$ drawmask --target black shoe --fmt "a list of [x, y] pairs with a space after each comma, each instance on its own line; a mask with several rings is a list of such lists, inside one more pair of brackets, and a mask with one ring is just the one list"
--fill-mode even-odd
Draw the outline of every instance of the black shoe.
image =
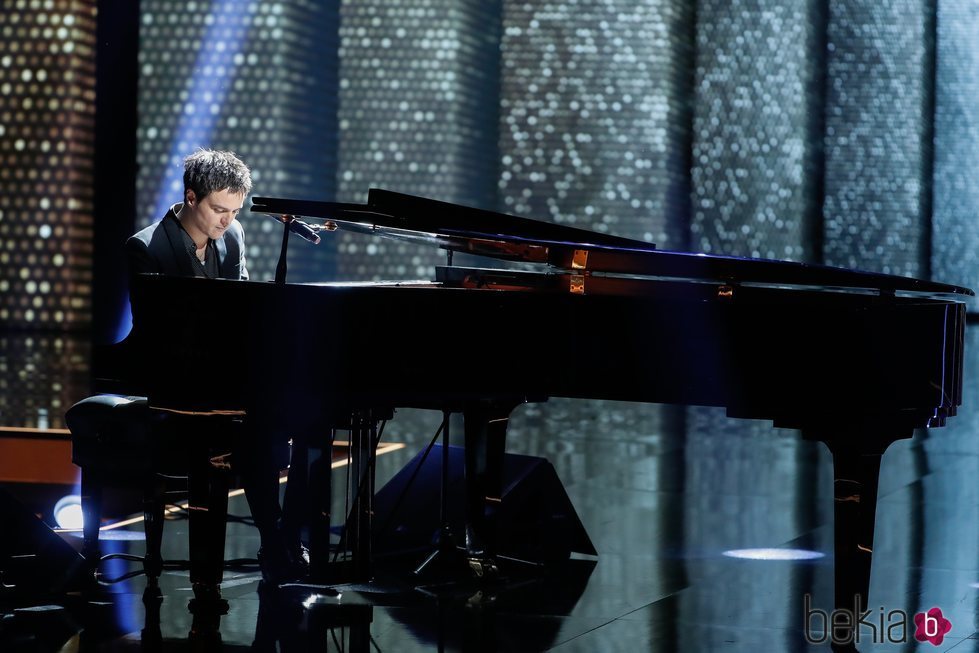
[[309, 574], [309, 553], [305, 546], [299, 543], [298, 547], [288, 550], [283, 546], [272, 547], [267, 551], [264, 546], [260, 548], [257, 555], [263, 581], [268, 584], [277, 586], [286, 583], [301, 580]]
[[300, 573], [300, 579], [309, 575], [310, 565], [310, 558], [309, 549], [300, 542], [295, 548], [291, 548], [289, 552], [290, 561]]
[[257, 557], [262, 577], [263, 584], [277, 586], [290, 580], [288, 558], [284, 550], [279, 547], [261, 547], [257, 553]]

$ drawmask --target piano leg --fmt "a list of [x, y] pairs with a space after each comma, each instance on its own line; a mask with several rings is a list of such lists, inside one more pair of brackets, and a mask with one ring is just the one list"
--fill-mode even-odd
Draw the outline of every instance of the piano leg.
[[144, 569], [148, 579], [149, 586], [155, 586], [162, 571], [163, 562], [161, 552], [164, 525], [165, 497], [165, 483], [160, 476], [153, 474], [145, 483], [143, 500], [145, 547]]
[[834, 467], [834, 494], [835, 608], [853, 611], [857, 602], [865, 611], [869, 593], [879, 474], [883, 446], [878, 450], [864, 446], [855, 446], [851, 442], [859, 440], [855, 437], [850, 442], [839, 440], [827, 442], [833, 455]]
[[467, 406], [464, 411], [465, 451], [466, 520], [465, 537], [466, 554], [472, 569], [477, 576], [496, 572], [497, 536], [496, 516], [502, 500], [502, 480], [507, 428], [510, 414], [517, 404], [508, 402], [481, 402]]
[[222, 614], [227, 612], [228, 604], [221, 596], [220, 586], [223, 576], [224, 554], [229, 484], [227, 469], [222, 469], [224, 462], [222, 458], [212, 458], [210, 448], [204, 443], [193, 454], [188, 482], [189, 488], [189, 515], [190, 577], [195, 596], [190, 606], [192, 612], [209, 612]]

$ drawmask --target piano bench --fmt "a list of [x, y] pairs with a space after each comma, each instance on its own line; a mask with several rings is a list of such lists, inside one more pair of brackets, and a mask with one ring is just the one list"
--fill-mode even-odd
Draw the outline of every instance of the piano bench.
[[[81, 498], [83, 517], [83, 555], [90, 570], [96, 573], [101, 557], [99, 541], [104, 488], [119, 487], [140, 490], [142, 494], [146, 548], [143, 568], [151, 582], [155, 582], [162, 570], [161, 546], [168, 480], [174, 478], [188, 478], [193, 464], [202, 464], [210, 468], [202, 477], [210, 473], [216, 459], [226, 463], [228, 457], [211, 455], [216, 451], [230, 451], [231, 420], [225, 417], [175, 415], [150, 408], [146, 398], [103, 394], [89, 397], [76, 403], [66, 412], [65, 421], [71, 433], [73, 463], [81, 468]], [[223, 524], [226, 518], [226, 504], [219, 518]], [[225, 497], [229, 481], [224, 480]], [[203, 455], [202, 447], [206, 447], [207, 455]], [[200, 437], [206, 430], [207, 438]]]

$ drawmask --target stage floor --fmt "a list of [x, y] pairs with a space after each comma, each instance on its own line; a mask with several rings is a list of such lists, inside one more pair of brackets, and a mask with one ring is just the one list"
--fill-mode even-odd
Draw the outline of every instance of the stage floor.
[[[144, 576], [105, 584], [99, 597], [68, 595], [41, 602], [49, 608], [7, 597], [0, 604], [0, 651], [398, 651], [691, 651], [828, 651], [833, 582], [831, 458], [825, 446], [764, 423], [727, 419], [722, 411], [563, 400], [519, 407], [512, 419], [508, 451], [550, 460], [598, 553], [597, 557], [576, 555], [543, 574], [510, 569], [502, 578], [487, 583], [414, 581], [411, 562], [386, 565], [373, 583], [325, 588], [289, 587], [277, 592], [259, 592], [259, 573], [254, 566], [226, 572], [223, 589], [231, 610], [221, 617], [193, 616], [188, 609], [191, 590], [186, 571], [165, 571], [161, 579], [162, 601], [143, 603]], [[979, 329], [967, 328], [965, 404], [948, 425], [893, 444], [883, 458], [871, 592], [859, 650], [979, 651], [979, 363]], [[405, 466], [432, 439], [442, 416], [418, 411], [401, 411], [386, 427], [385, 439], [407, 445], [378, 458], [378, 488]], [[953, 627], [939, 646], [915, 642], [914, 615], [937, 607]], [[253, 559], [258, 546], [257, 532], [245, 520], [229, 523], [226, 559]], [[164, 558], [187, 560], [187, 522], [177, 514], [165, 527]], [[140, 527], [134, 526], [105, 532], [104, 552], [143, 553]], [[103, 567], [109, 577], [139, 570], [138, 564], [114, 559]], [[231, 498], [230, 513], [248, 516], [243, 496]], [[335, 513], [343, 511], [343, 498], [336, 497]], [[461, 423], [453, 423], [453, 434], [462, 434]]]

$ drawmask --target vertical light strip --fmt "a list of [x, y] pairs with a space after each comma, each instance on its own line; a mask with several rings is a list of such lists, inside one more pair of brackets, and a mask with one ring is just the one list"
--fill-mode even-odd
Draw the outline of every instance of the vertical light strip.
[[[224, 102], [231, 85], [236, 67], [235, 58], [241, 52], [254, 14], [260, 2], [254, 1], [244, 4], [231, 0], [218, 0], [205, 20], [208, 27], [202, 42], [189, 82], [189, 90], [172, 143], [168, 160], [173, 164], [198, 147], [206, 147], [210, 142]], [[182, 166], [169, 165], [158, 187], [153, 220], [159, 221], [173, 202], [173, 198], [182, 196]]]

